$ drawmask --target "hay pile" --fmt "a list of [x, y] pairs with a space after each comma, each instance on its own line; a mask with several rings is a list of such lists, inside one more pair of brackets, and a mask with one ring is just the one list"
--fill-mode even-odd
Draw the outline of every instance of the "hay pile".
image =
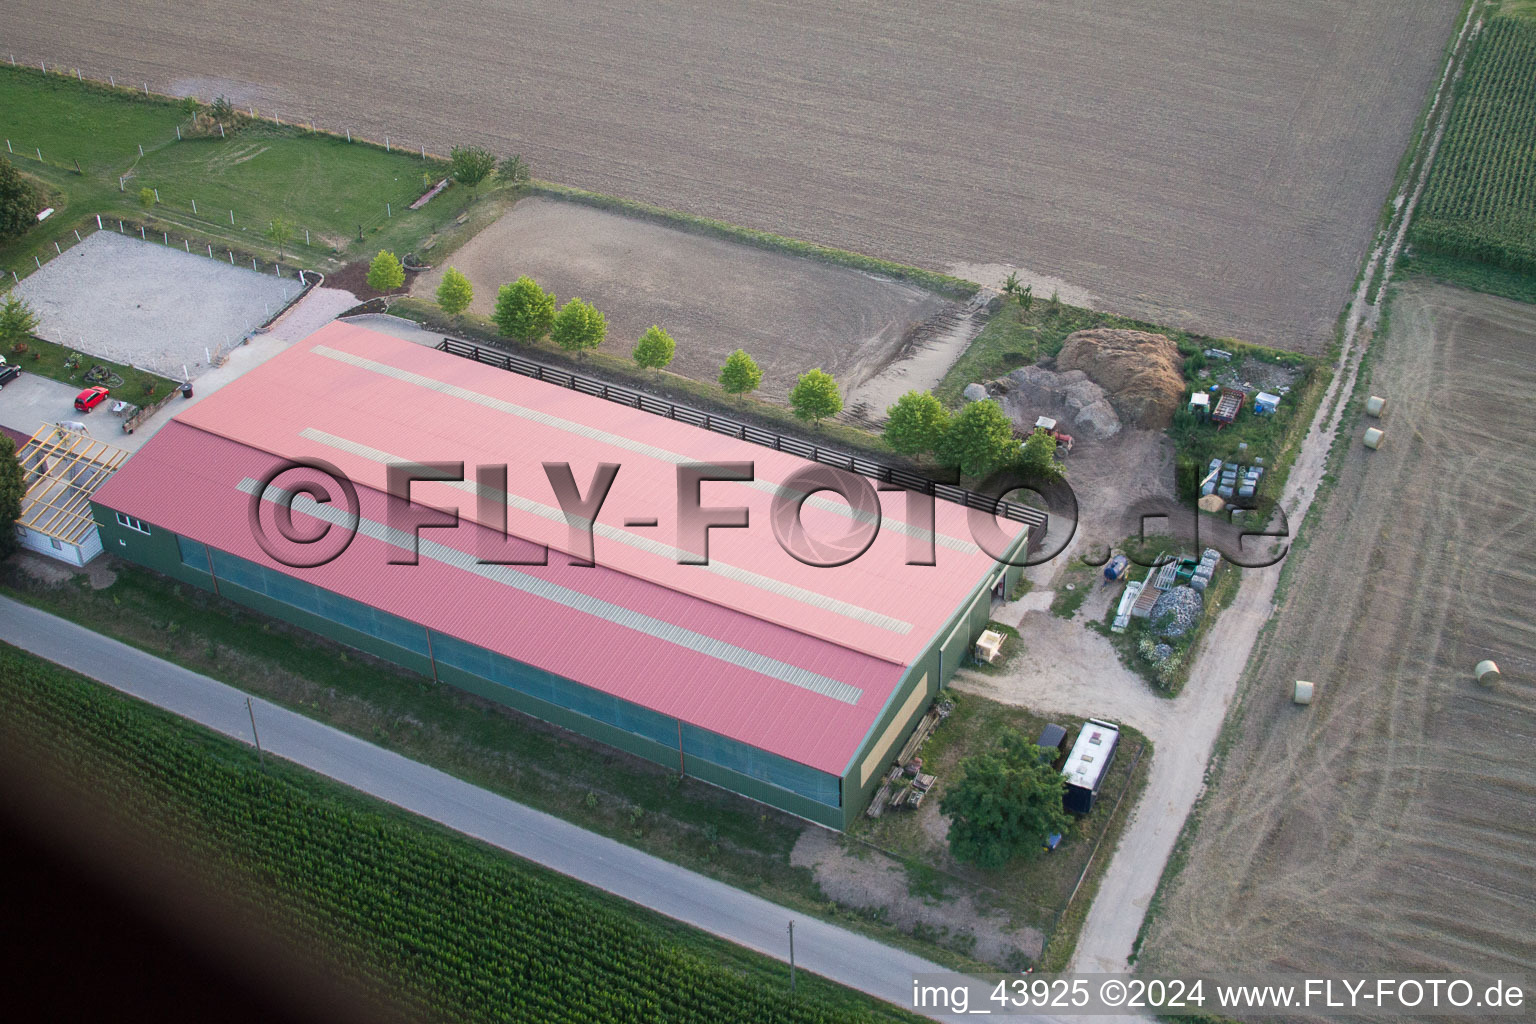
[[1184, 404], [1185, 388], [1182, 373], [1182, 359], [1175, 344], [1165, 336], [1138, 331], [1102, 328], [1076, 332], [1068, 336], [1056, 360], [1058, 370], [1082, 370], [1095, 382], [1104, 388], [1121, 419], [1143, 429], [1165, 430], [1171, 423], [1173, 415]]

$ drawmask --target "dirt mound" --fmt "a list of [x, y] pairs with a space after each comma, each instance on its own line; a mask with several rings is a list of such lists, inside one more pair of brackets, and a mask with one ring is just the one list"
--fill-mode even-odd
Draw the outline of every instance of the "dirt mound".
[[1106, 328], [1080, 331], [1068, 336], [1056, 360], [1058, 370], [1081, 370], [1108, 392], [1111, 401], [1121, 418], [1143, 429], [1163, 429], [1171, 425], [1173, 414], [1183, 404], [1185, 389], [1182, 373], [1182, 359], [1175, 344], [1165, 336], [1137, 331]]

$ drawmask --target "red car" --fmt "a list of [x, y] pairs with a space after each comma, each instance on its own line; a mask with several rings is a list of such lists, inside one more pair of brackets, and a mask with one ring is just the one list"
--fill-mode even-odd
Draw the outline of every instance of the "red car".
[[95, 407], [103, 402], [111, 394], [107, 387], [95, 386], [83, 390], [77, 395], [74, 401], [74, 406], [77, 411], [89, 413]]

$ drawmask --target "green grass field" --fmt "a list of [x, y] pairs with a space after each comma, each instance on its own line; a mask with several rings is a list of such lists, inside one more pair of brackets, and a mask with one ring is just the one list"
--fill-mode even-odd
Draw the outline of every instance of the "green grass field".
[[147, 371], [76, 352], [67, 347], [34, 337], [23, 343], [27, 349], [19, 354], [14, 346], [5, 353], [8, 360], [21, 367], [25, 373], [33, 373], [81, 388], [89, 386], [84, 374], [98, 365], [122, 378], [123, 385], [113, 385], [113, 394], [141, 406], [151, 404], [167, 395], [177, 386], [177, 382]]
[[1456, 92], [1448, 126], [1410, 236], [1417, 249], [1482, 264], [1521, 275], [1536, 276], [1536, 87], [1536, 18], [1497, 16], [1488, 21], [1474, 48]]
[[[0, 135], [8, 140], [11, 161], [58, 193], [55, 216], [26, 235], [0, 247], [0, 267], [25, 275], [36, 252], [46, 261], [55, 241], [73, 245], [72, 229], [96, 214], [129, 219], [268, 259], [278, 251], [266, 234], [274, 218], [287, 221], [295, 231], [285, 250], [291, 264], [325, 271], [389, 247], [403, 254], [452, 224], [464, 205], [451, 189], [418, 212], [406, 207], [446, 173], [444, 162], [317, 133], [298, 127], [238, 116], [223, 139], [213, 136], [177, 141], [177, 128], [190, 135], [191, 124], [175, 101], [76, 81], [57, 74], [5, 67], [0, 68]], [[138, 197], [142, 188], [159, 190], [159, 203], [146, 209]]]
[[0, 690], [8, 710], [0, 729], [10, 753], [27, 750], [31, 765], [64, 791], [152, 843], [156, 855], [212, 880], [255, 917], [266, 918], [285, 944], [374, 991], [383, 991], [413, 1019], [552, 1022], [557, 1021], [841, 1022], [917, 1020], [893, 1007], [809, 975], [800, 976], [797, 995], [789, 994], [788, 967], [433, 826], [273, 758], [263, 768], [246, 747], [140, 703], [8, 646], [0, 645]]

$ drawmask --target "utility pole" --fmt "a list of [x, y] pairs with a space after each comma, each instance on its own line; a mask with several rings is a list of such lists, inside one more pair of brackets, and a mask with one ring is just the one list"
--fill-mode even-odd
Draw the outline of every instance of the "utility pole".
[[[794, 921], [790, 921], [790, 995], [794, 996]], [[255, 720], [252, 720], [252, 728], [255, 728]]]
[[264, 770], [264, 757], [257, 732], [252, 702], [250, 697], [247, 697], [246, 701], [253, 731], [253, 736], [258, 753], [260, 767]]

